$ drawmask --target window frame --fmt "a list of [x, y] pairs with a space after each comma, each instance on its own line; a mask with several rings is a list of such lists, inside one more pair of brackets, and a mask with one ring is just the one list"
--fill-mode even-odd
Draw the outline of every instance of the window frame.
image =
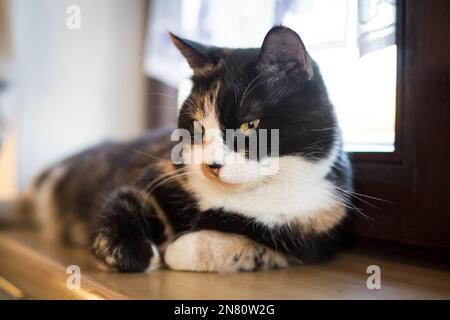
[[445, 13], [450, 11], [450, 4], [442, 0], [429, 1], [421, 0], [413, 1], [397, 0], [397, 89], [395, 133], [395, 151], [391, 153], [350, 153], [355, 173], [355, 191], [369, 196], [384, 199], [380, 200], [358, 196], [361, 200], [355, 198], [355, 205], [363, 211], [364, 218], [357, 214], [352, 219], [352, 231], [360, 237], [441, 250], [450, 251], [450, 234], [446, 230], [450, 224], [450, 202], [450, 188], [444, 188], [441, 180], [450, 177], [450, 165], [445, 164], [450, 161], [450, 149], [448, 145], [450, 138], [450, 129], [447, 129], [444, 120], [450, 112], [450, 90], [445, 89], [450, 81], [450, 76], [445, 74], [445, 68], [450, 65], [450, 41], [448, 34], [450, 23]]

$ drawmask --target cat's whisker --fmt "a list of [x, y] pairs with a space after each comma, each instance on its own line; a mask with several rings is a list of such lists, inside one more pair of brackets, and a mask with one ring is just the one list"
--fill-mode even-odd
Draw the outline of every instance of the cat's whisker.
[[309, 130], [313, 132], [328, 131], [333, 131], [339, 128], [336, 126], [327, 128], [313, 129]]
[[369, 202], [364, 200], [357, 196], [353, 193], [347, 190], [344, 190], [337, 187], [335, 187], [337, 191], [344, 193], [342, 194], [350, 195], [348, 196], [353, 197], [358, 200], [374, 208], [379, 209], [379, 207], [378, 207], [373, 204]]
[[364, 220], [368, 222], [372, 222], [373, 220], [374, 219], [370, 217], [363, 213], [361, 209], [357, 208], [357, 207], [350, 203], [344, 202], [339, 198], [334, 199], [334, 200], [336, 204], [341, 205], [346, 208], [351, 212], [357, 213], [359, 215], [364, 218]]
[[247, 85], [246, 89], [245, 89], [240, 102], [239, 105], [239, 106], [243, 106], [242, 105], [247, 95], [248, 90], [251, 88], [252, 84], [260, 78], [266, 75], [269, 71], [267, 69], [266, 71], [261, 73], [257, 76]]
[[147, 191], [146, 190], [146, 195], [144, 199], [144, 202], [147, 201], [148, 197], [151, 196], [154, 191], [161, 186], [169, 182], [171, 182], [184, 177], [188, 175], [190, 173], [186, 172], [184, 173], [174, 174], [174, 175], [167, 177], [166, 178], [161, 180]]
[[178, 106], [151, 106], [151, 109], [178, 109]]
[[151, 92], [146, 92], [147, 95], [156, 95], [170, 98], [176, 100], [178, 100], [178, 97], [172, 95], [156, 92], [149, 91]]
[[172, 171], [167, 172], [158, 176], [159, 177], [153, 180], [146, 186], [145, 185], [145, 190], [149, 189], [153, 187], [153, 184], [155, 184], [167, 177], [170, 176], [174, 175], [185, 170], [184, 166], [183, 168], [175, 169]]
[[349, 194], [354, 195], [361, 197], [364, 197], [370, 199], [375, 200], [392, 204], [394, 204], [396, 203], [389, 200], [376, 197], [364, 194], [358, 193], [353, 191], [342, 189], [340, 190], [342, 190], [349, 193]]
[[170, 160], [163, 158], [158, 157], [152, 154], [141, 150], [133, 149], [132, 151], [145, 156], [151, 159], [155, 159], [164, 162], [171, 162]]
[[143, 188], [145, 189], [147, 194], [151, 194], [149, 190], [154, 190], [154, 186], [156, 185], [168, 177], [175, 176], [180, 173], [184, 173], [182, 172], [186, 170], [186, 167], [181, 167], [183, 168], [176, 169], [172, 171], [164, 173], [157, 178], [153, 180], [147, 185]]
[[251, 87], [252, 88], [248, 90], [245, 97], [243, 98], [241, 104], [239, 105], [242, 105], [245, 100], [250, 94], [253, 90], [260, 86], [260, 85], [265, 83], [265, 80], [264, 79], [262, 80]]

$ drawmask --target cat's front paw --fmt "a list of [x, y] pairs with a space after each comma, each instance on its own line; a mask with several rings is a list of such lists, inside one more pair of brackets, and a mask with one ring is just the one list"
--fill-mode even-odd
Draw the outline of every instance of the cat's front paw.
[[105, 270], [125, 272], [143, 272], [159, 268], [161, 266], [160, 255], [159, 251], [156, 245], [145, 241], [141, 245], [136, 248], [124, 242], [118, 242], [112, 239], [107, 235], [103, 233], [97, 233], [97, 234], [91, 248], [96, 260], [98, 267]]
[[97, 260], [105, 265], [110, 269], [117, 270], [123, 272], [142, 272], [152, 269], [157, 269], [160, 265], [160, 255], [156, 244], [153, 242], [147, 226], [149, 221], [147, 221], [142, 203], [133, 189], [121, 189], [116, 193], [106, 205], [100, 215], [97, 225], [97, 229], [92, 242], [92, 251]]
[[254, 271], [275, 268], [287, 267], [288, 263], [284, 256], [268, 248], [242, 236], [207, 230], [192, 232], [181, 236], [167, 246], [164, 257], [164, 261], [170, 268], [175, 270], [198, 271], [232, 272], [239, 271]]

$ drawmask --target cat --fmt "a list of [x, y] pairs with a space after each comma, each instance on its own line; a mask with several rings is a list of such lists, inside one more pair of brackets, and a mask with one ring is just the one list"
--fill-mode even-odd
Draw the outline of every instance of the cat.
[[[180, 141], [172, 141], [172, 128], [149, 133], [133, 141], [122, 143], [105, 143], [75, 155], [42, 172], [34, 181], [25, 198], [41, 219], [46, 234], [54, 234], [65, 242], [89, 246], [94, 256], [101, 266], [121, 272], [142, 272], [166, 266], [175, 270], [223, 272], [262, 270], [329, 259], [335, 252], [351, 200], [349, 195], [352, 189], [352, 169], [343, 147], [339, 125], [318, 66], [308, 53], [299, 35], [287, 27], [275, 26], [267, 34], [260, 48], [236, 49], [208, 46], [170, 34], [170, 38], [192, 68], [192, 90], [180, 109], [177, 129], [192, 134], [193, 138], [182, 144], [187, 147], [180, 153], [184, 161], [197, 152], [201, 157], [200, 163], [173, 162], [173, 151]], [[270, 174], [262, 174], [263, 157], [250, 158], [248, 134], [254, 134], [266, 130], [277, 130], [278, 148], [267, 152], [265, 159], [276, 160], [277, 170]], [[245, 145], [226, 144], [225, 129], [233, 129], [246, 135]], [[237, 164], [228, 160], [234, 157], [247, 161]], [[223, 157], [215, 157], [218, 150], [227, 154]]]

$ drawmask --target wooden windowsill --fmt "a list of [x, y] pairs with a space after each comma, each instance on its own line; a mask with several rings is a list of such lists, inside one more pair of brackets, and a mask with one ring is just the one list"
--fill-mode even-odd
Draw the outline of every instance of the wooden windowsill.
[[[15, 298], [46, 299], [450, 299], [450, 272], [441, 270], [412, 265], [350, 252], [340, 253], [337, 258], [327, 263], [294, 267], [287, 269], [253, 273], [223, 274], [179, 272], [168, 270], [160, 270], [147, 274], [125, 274], [104, 272], [96, 269], [88, 252], [82, 249], [68, 248], [47, 242], [34, 231], [0, 231], [0, 291], [5, 291]], [[381, 269], [381, 290], [369, 290], [366, 286], [367, 275], [366, 270], [369, 265], [378, 265]], [[67, 274], [65, 269], [70, 265], [78, 265], [81, 269], [81, 289], [71, 290], [66, 287]]]

